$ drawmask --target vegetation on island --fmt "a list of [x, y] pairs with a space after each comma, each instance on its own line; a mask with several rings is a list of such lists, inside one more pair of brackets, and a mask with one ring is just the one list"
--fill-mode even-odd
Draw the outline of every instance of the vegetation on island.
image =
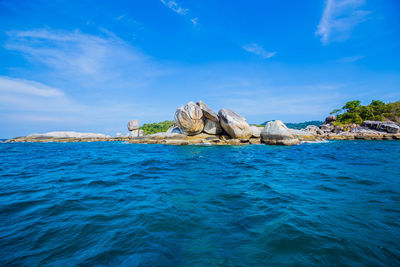
[[165, 132], [171, 127], [174, 125], [174, 121], [170, 121], [166, 120], [166, 121], [156, 123], [142, 124], [144, 125], [139, 128], [143, 130], [145, 135], [147, 135], [161, 132]]
[[346, 103], [341, 109], [335, 109], [329, 114], [337, 116], [337, 120], [333, 123], [337, 125], [356, 124], [360, 124], [364, 121], [367, 120], [384, 121], [388, 120], [400, 123], [400, 101], [392, 103], [385, 103], [379, 100], [373, 100], [369, 105], [363, 106], [359, 100], [354, 100]]

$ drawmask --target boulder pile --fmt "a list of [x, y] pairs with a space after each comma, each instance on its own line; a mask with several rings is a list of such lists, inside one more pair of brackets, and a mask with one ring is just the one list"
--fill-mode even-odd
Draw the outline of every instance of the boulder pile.
[[143, 130], [139, 129], [139, 124], [138, 120], [130, 120], [127, 125], [129, 132], [130, 130], [129, 136], [133, 137], [137, 137], [145, 135], [144, 134]]

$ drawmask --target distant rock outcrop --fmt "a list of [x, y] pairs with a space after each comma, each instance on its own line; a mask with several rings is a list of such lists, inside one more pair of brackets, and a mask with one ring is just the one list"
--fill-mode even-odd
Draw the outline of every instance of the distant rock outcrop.
[[38, 134], [32, 134], [27, 136], [27, 138], [36, 138], [34, 139], [43, 138], [107, 138], [111, 137], [108, 135], [97, 133], [85, 133], [70, 131], [55, 131], [51, 132]]
[[228, 109], [221, 109], [218, 114], [219, 115], [221, 127], [229, 134], [229, 136], [235, 139], [248, 139], [252, 136], [252, 132], [245, 118], [238, 114]]
[[202, 132], [204, 128], [203, 115], [202, 109], [198, 105], [193, 102], [189, 102], [184, 106], [182, 106], [176, 110], [175, 115], [175, 121], [178, 126], [185, 134], [190, 135], [194, 135], [198, 134]]
[[294, 136], [289, 130], [283, 122], [279, 120], [275, 121], [271, 121], [267, 123], [267, 124], [261, 133], [261, 140], [265, 143], [271, 145], [295, 145], [300, 143], [299, 139]]

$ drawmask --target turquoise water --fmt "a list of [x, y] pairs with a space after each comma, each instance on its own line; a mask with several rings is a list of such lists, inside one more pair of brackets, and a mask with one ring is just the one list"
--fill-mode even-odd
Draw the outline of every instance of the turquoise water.
[[186, 146], [142, 145], [106, 142], [90, 143], [26, 143], [0, 144], [0, 266], [22, 265], [31, 266], [39, 265], [174, 266], [283, 266], [400, 266], [400, 141], [333, 141], [328, 143], [311, 144], [289, 147], [257, 145], [240, 147], [230, 146]]

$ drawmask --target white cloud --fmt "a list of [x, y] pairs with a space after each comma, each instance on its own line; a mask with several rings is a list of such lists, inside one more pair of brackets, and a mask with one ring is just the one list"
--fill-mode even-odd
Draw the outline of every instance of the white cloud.
[[323, 44], [327, 44], [332, 41], [338, 41], [348, 39], [353, 28], [358, 24], [365, 21], [367, 19], [367, 15], [371, 13], [370, 11], [362, 10], [361, 7], [365, 4], [365, 0], [326, 0], [325, 7], [323, 12], [322, 17], [315, 33], [321, 37], [321, 41]]
[[36, 64], [39, 63], [47, 67], [48, 76], [80, 83], [80, 86], [84, 85], [93, 87], [98, 86], [121, 87], [128, 86], [133, 87], [148, 83], [150, 77], [156, 76], [160, 74], [160, 69], [153, 64], [150, 59], [135, 48], [120, 39], [110, 32], [103, 30], [105, 36], [101, 37], [82, 33], [78, 31], [67, 32], [65, 31], [55, 31], [44, 29], [37, 29], [26, 31], [12, 31], [8, 32], [9, 39], [4, 48], [18, 51], [30, 61]]
[[58, 89], [52, 88], [43, 84], [37, 82], [18, 79], [9, 78], [9, 77], [0, 76], [0, 93], [10, 92], [15, 93], [30, 95], [44, 97], [60, 97], [64, 95], [64, 93]]
[[248, 44], [241, 47], [248, 52], [252, 53], [266, 59], [273, 57], [278, 52], [269, 52], [265, 50], [262, 46], [256, 43], [250, 43], [252, 44]]
[[188, 9], [181, 7], [176, 1], [170, 0], [160, 0], [163, 4], [175, 12], [181, 15], [186, 15], [188, 13]]
[[194, 25], [197, 25], [198, 23], [198, 17], [194, 18], [192, 18], [191, 21]]

